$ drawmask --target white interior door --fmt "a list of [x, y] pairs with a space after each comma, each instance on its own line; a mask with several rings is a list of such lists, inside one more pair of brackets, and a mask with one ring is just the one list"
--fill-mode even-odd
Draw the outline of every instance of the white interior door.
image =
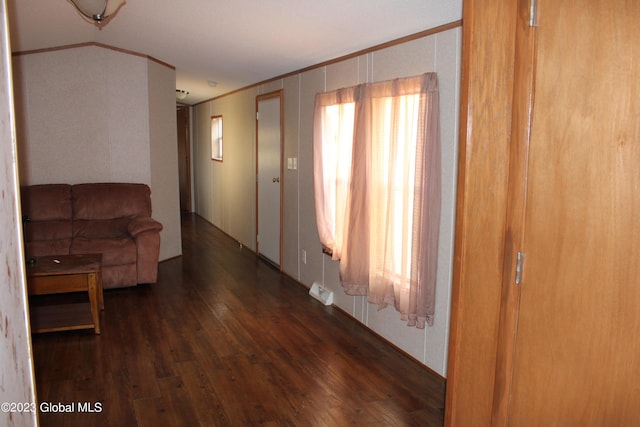
[[281, 103], [280, 93], [272, 95], [258, 97], [257, 104], [257, 163], [257, 198], [257, 216], [258, 220], [257, 229], [257, 246], [259, 254], [275, 264], [280, 266], [281, 230]]

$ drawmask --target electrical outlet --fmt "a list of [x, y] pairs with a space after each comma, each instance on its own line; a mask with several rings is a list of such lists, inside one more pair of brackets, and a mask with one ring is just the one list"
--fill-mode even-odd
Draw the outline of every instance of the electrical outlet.
[[301, 252], [301, 255], [302, 263], [306, 265], [307, 263], [307, 254], [306, 250], [303, 249]]

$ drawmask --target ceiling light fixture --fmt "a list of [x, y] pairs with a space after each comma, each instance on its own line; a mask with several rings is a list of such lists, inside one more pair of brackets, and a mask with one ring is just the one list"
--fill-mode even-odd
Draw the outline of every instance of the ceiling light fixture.
[[189, 95], [189, 92], [188, 91], [176, 89], [176, 98], [180, 100], [187, 98], [185, 97]]
[[125, 2], [125, 0], [69, 0], [83, 16], [90, 22], [99, 26], [105, 24], [107, 19], [118, 11], [118, 10]]

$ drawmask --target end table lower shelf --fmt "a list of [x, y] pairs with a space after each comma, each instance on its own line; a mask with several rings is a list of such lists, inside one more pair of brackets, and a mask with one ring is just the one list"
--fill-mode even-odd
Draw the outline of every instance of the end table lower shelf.
[[89, 303], [58, 304], [54, 305], [30, 305], [31, 328], [33, 332], [48, 332], [84, 329], [94, 329], [95, 334], [100, 334], [100, 310], [104, 309], [104, 304], [101, 273], [101, 254], [91, 254], [87, 255], [68, 255], [35, 257], [35, 263], [27, 265], [27, 282], [29, 296], [46, 295], [80, 292], [87, 292]]
[[33, 333], [38, 333], [90, 329], [95, 328], [89, 303], [71, 303], [69, 304], [58, 304], [54, 305], [30, 306], [31, 329]]

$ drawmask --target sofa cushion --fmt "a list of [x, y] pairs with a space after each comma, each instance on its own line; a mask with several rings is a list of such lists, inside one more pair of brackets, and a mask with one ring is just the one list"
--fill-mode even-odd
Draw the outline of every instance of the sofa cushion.
[[53, 220], [51, 221], [31, 221], [27, 222], [24, 228], [25, 237], [26, 241], [60, 240], [70, 240], [72, 236], [72, 222], [67, 220]]
[[49, 255], [65, 255], [69, 254], [71, 243], [71, 239], [62, 239], [60, 240], [27, 241], [25, 247], [25, 252], [27, 257], [33, 257]]
[[45, 184], [41, 185], [26, 186], [21, 188], [21, 204], [23, 215], [26, 220], [23, 231], [25, 238], [25, 252], [28, 257], [46, 255], [63, 255], [69, 253], [72, 235], [72, 215], [71, 186], [67, 184]]
[[30, 221], [39, 221], [72, 220], [71, 185], [65, 184], [45, 184], [41, 185], [26, 186], [21, 189], [21, 195], [22, 211], [24, 216], [28, 217]]
[[90, 184], [77, 184], [72, 186], [73, 202], [73, 220], [99, 220], [140, 216], [151, 216], [151, 207], [150, 190], [147, 185], [134, 183], [94, 183]]
[[116, 219], [98, 220], [77, 220], [73, 222], [73, 234], [74, 238], [96, 239], [105, 238], [120, 238], [129, 236], [128, 229], [128, 225], [131, 221], [131, 218], [114, 218]]
[[112, 266], [128, 264], [135, 264], [137, 260], [137, 249], [134, 239], [124, 237], [122, 238], [98, 239], [90, 239], [74, 238], [71, 244], [70, 253], [75, 254], [102, 253], [102, 265], [107, 266]]

